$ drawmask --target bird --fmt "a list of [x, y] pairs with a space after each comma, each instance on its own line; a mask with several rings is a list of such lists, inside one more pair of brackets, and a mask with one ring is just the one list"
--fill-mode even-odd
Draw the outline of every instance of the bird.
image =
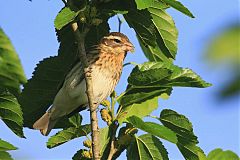
[[[93, 101], [98, 105], [104, 100], [112, 93], [120, 78], [122, 71], [123, 66], [123, 62], [128, 52], [134, 52], [134, 45], [130, 41], [127, 36], [122, 33], [118, 32], [112, 32], [102, 37], [98, 45], [96, 45], [87, 50], [87, 59], [89, 66], [88, 66], [91, 71], [93, 90]], [[47, 136], [54, 127], [58, 120], [65, 116], [70, 114], [76, 110], [83, 110], [87, 108], [88, 104], [88, 98], [86, 92], [86, 83], [84, 73], [84, 69], [82, 64], [79, 60], [67, 74], [65, 78], [62, 86], [57, 93], [50, 108], [46, 112], [46, 113], [33, 124], [33, 128], [39, 130], [43, 136]]]

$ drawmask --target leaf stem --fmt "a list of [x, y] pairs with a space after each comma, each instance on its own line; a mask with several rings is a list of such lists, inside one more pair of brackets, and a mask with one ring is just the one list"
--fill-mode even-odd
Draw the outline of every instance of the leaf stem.
[[[110, 98], [111, 96], [111, 110], [112, 118], [114, 121], [115, 117], [114, 113], [115, 113], [114, 109], [116, 101], [115, 98], [115, 93], [111, 94]], [[115, 92], [114, 90], [113, 92]]]

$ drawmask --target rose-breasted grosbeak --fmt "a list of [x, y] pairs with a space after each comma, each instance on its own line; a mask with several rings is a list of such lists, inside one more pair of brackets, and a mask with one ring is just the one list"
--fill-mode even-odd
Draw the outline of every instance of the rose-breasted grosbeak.
[[[111, 94], [119, 80], [122, 71], [123, 63], [125, 57], [128, 51], [134, 51], [134, 46], [124, 34], [117, 32], [112, 32], [106, 36], [101, 39], [98, 45], [87, 52], [87, 57], [89, 64], [89, 68], [91, 69], [93, 90], [94, 102], [100, 104], [104, 100]], [[62, 87], [58, 92], [54, 99], [52, 107], [38, 120], [34, 123], [33, 128], [40, 130], [43, 135], [48, 135], [51, 130], [59, 119], [64, 116], [68, 115], [72, 112], [78, 109], [81, 110], [85, 109], [88, 104], [88, 99], [86, 93], [86, 85], [83, 68], [81, 62], [78, 62], [71, 70], [67, 75], [64, 82]]]

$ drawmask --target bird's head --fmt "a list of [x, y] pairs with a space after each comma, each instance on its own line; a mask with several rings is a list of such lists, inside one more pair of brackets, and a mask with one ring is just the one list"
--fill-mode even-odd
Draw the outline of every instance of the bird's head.
[[112, 32], [102, 38], [100, 43], [104, 49], [104, 50], [108, 50], [106, 51], [113, 53], [117, 55], [121, 53], [127, 53], [128, 51], [132, 52], [134, 51], [134, 47], [132, 43], [129, 40], [127, 36], [119, 32]]

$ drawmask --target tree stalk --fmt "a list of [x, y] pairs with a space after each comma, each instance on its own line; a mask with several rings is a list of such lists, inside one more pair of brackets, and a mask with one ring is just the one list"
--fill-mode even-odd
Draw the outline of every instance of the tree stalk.
[[92, 145], [93, 159], [96, 160], [100, 160], [101, 155], [100, 157], [99, 138], [99, 131], [97, 113], [97, 103], [95, 103], [93, 98], [94, 98], [93, 92], [92, 77], [91, 73], [92, 71], [90, 67], [89, 68], [89, 63], [87, 59], [85, 47], [85, 37], [89, 30], [89, 28], [87, 27], [85, 27], [84, 31], [80, 33], [77, 22], [73, 22], [75, 23], [72, 23], [72, 28], [74, 32], [75, 38], [77, 40], [78, 52], [79, 59], [80, 59], [84, 67], [85, 78], [86, 84], [86, 94], [87, 94], [90, 111], [91, 128], [92, 132]]

